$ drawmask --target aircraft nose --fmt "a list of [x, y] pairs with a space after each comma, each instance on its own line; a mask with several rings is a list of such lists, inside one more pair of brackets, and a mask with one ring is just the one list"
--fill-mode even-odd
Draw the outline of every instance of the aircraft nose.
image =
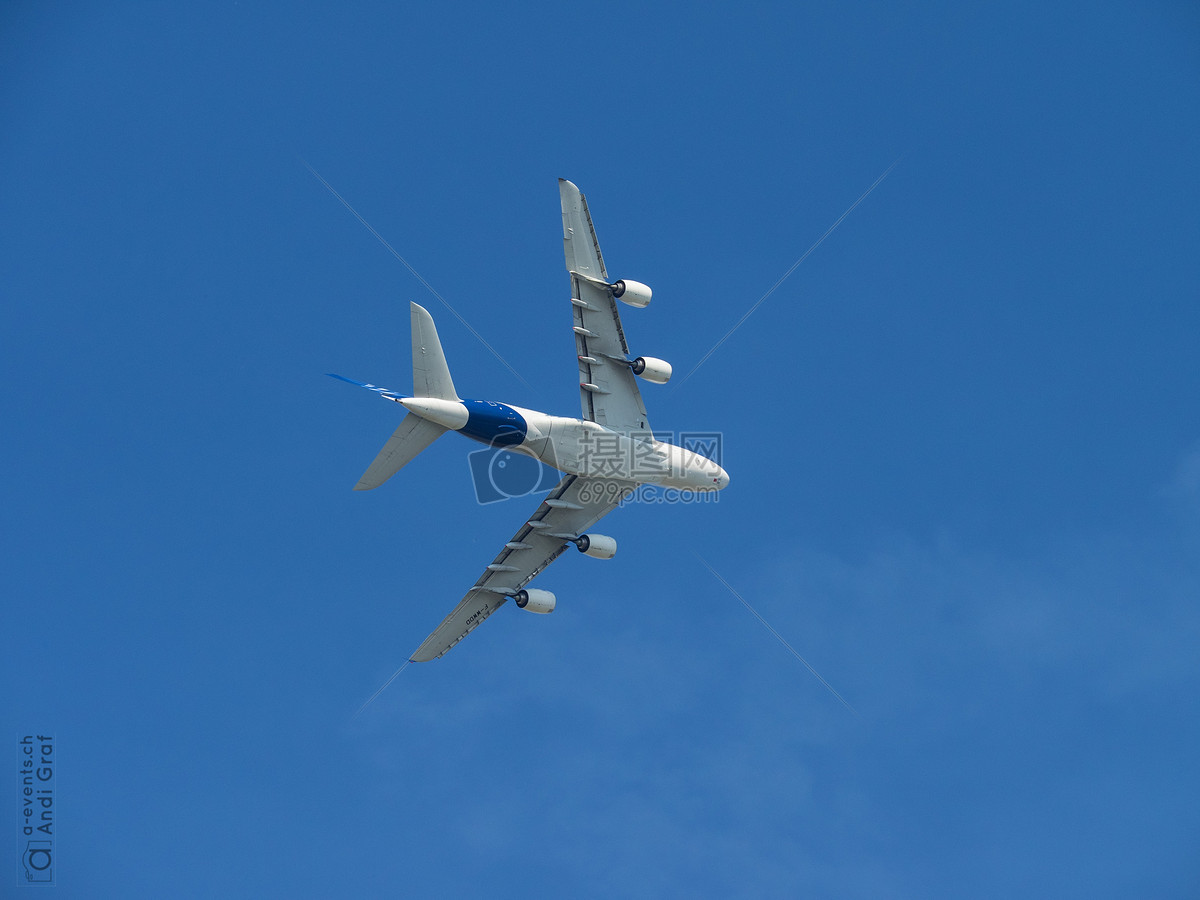
[[720, 468], [718, 476], [715, 483], [718, 490], [723, 489], [729, 485], [730, 481], [730, 477], [726, 470]]

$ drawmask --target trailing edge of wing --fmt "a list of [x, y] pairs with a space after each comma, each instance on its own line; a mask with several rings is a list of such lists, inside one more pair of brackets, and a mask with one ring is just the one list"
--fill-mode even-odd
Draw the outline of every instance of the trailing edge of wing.
[[403, 420], [355, 486], [354, 490], [368, 490], [380, 486], [407, 464], [448, 429], [414, 415], [409, 414]]

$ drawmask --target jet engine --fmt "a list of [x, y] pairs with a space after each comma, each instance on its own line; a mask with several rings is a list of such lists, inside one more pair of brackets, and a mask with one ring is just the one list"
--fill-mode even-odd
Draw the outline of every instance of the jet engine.
[[651, 357], [638, 357], [631, 365], [632, 371], [637, 375], [654, 384], [665, 384], [670, 380], [672, 373], [672, 366], [664, 360]]
[[556, 597], [552, 592], [538, 589], [522, 589], [514, 595], [515, 602], [519, 608], [532, 612], [546, 614], [553, 612], [556, 604]]
[[581, 552], [594, 558], [603, 559], [610, 559], [615, 556], [617, 549], [617, 543], [615, 539], [609, 536], [598, 534], [584, 534], [577, 538], [574, 543]]
[[651, 288], [639, 282], [631, 280], [618, 280], [611, 287], [614, 297], [629, 305], [639, 308], [644, 308], [651, 302], [652, 296]]

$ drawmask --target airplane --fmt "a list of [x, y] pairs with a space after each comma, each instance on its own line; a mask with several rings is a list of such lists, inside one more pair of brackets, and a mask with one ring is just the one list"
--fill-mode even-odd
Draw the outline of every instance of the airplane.
[[454, 609], [412, 654], [410, 662], [425, 662], [443, 656], [510, 598], [523, 610], [547, 615], [557, 607], [554, 593], [527, 585], [571, 545], [592, 558], [613, 559], [618, 545], [613, 537], [588, 531], [642, 484], [696, 491], [717, 491], [729, 486], [730, 476], [720, 465], [692, 451], [654, 438], [635, 376], [655, 384], [665, 384], [671, 376], [671, 364], [651, 356], [631, 358], [615, 300], [643, 309], [652, 299], [652, 289], [638, 281], [620, 280], [610, 283], [584, 194], [572, 182], [559, 178], [565, 259], [570, 278], [574, 337], [578, 360], [582, 418], [561, 417], [489, 400], [459, 398], [431, 314], [416, 303], [410, 304], [414, 388], [411, 396], [331, 373], [333, 377], [370, 390], [404, 407], [408, 413], [353, 489], [376, 489], [447, 431], [455, 431], [478, 442], [531, 456], [565, 474], [503, 548]]

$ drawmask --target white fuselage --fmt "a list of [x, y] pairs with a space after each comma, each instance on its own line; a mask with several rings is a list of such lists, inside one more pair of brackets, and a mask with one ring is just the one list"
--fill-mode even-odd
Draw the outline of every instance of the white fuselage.
[[694, 490], [721, 490], [729, 484], [729, 476], [720, 465], [696, 453], [676, 445], [657, 440], [649, 433], [624, 434], [587, 420], [556, 416], [492, 401], [405, 398], [397, 400], [415, 415], [484, 443], [529, 455], [567, 474]]

